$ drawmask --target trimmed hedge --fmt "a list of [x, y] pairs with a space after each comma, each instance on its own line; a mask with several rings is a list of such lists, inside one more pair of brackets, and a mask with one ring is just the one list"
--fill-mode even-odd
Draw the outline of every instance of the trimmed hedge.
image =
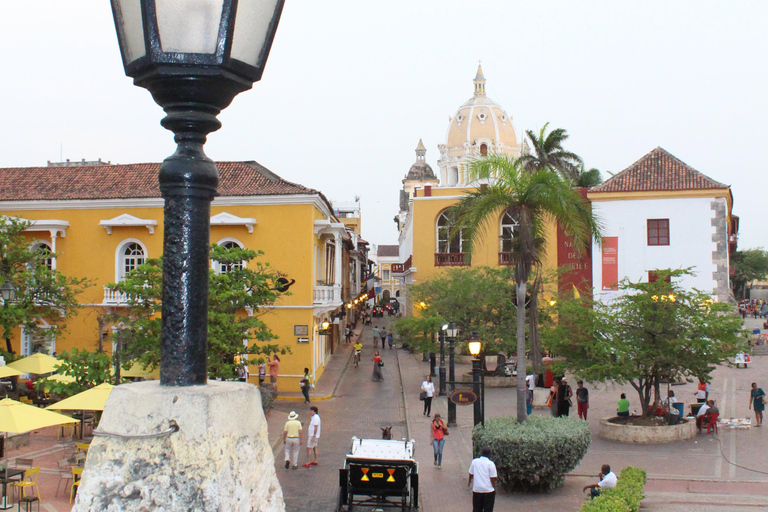
[[603, 490], [600, 495], [589, 502], [585, 503], [582, 507], [579, 512], [638, 512], [640, 506], [640, 502], [643, 498], [643, 491], [646, 480], [646, 472], [641, 469], [629, 466], [621, 472], [616, 488]]
[[565, 417], [560, 418], [536, 416], [529, 416], [525, 423], [519, 424], [515, 417], [499, 417], [487, 419], [485, 429], [480, 425], [476, 426], [472, 433], [473, 443], [477, 456], [482, 447], [487, 446], [491, 449], [492, 459], [496, 465], [499, 483], [508, 491], [542, 491], [550, 490], [562, 485], [566, 473], [574, 469], [585, 454], [591, 442], [591, 432], [587, 422], [575, 418]]

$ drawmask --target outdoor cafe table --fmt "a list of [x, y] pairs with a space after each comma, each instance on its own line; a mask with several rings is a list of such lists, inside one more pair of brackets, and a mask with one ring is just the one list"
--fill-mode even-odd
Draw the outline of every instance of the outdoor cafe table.
[[[9, 509], [13, 507], [13, 503], [8, 503], [7, 494], [7, 486], [11, 481], [13, 479], [24, 474], [25, 470], [21, 469], [8, 468], [4, 471], [0, 471], [0, 482], [2, 485], [2, 501], [0, 501], [0, 509], [4, 510]], [[21, 481], [21, 478], [17, 479]]]

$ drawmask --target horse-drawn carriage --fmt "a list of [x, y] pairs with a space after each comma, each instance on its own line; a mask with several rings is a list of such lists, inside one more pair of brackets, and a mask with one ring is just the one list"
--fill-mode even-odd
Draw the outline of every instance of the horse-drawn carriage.
[[418, 512], [418, 462], [413, 458], [414, 448], [414, 441], [403, 441], [372, 439], [360, 439], [353, 437], [350, 453], [346, 455], [344, 465], [340, 470], [337, 512], [358, 510], [362, 507], [385, 508], [398, 508], [402, 511]]

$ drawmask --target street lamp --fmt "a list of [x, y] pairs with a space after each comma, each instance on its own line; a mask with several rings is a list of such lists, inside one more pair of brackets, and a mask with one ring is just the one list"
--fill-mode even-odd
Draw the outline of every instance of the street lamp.
[[6, 280], [0, 287], [0, 294], [5, 304], [12, 302], [16, 299], [16, 290], [15, 286], [11, 283], [10, 279], [6, 279]]
[[221, 124], [216, 117], [239, 93], [249, 89], [261, 78], [285, 0], [201, 0], [194, 2], [154, 0], [110, 0], [126, 75], [134, 79], [134, 84], [147, 89], [167, 114], [160, 124], [174, 133], [177, 146], [175, 154], [165, 159], [159, 170], [159, 187], [165, 202], [161, 356], [160, 383], [167, 386], [188, 386], [207, 383], [207, 330], [210, 205], [219, 185], [216, 164], [203, 153], [203, 146], [209, 133], [219, 129]]
[[[481, 361], [478, 357], [481, 351], [482, 344], [477, 333], [473, 332], [468, 343], [470, 352], [474, 357], [472, 364], [473, 386], [473, 390], [477, 398], [474, 403], [474, 426], [481, 422], [484, 427], [484, 381], [481, 395], [481, 384], [480, 380], [481, 368]], [[482, 404], [481, 400], [482, 395]]]
[[441, 328], [438, 334], [440, 349], [439, 381], [439, 395], [443, 397], [446, 393], [446, 377], [445, 354], [445, 331], [447, 328], [447, 324]]
[[[455, 339], [459, 332], [459, 331], [455, 323], [450, 321], [444, 329], [445, 335], [449, 343], [449, 381], [451, 394], [455, 389]], [[449, 400], [448, 401], [448, 427], [456, 427], [456, 404]]]

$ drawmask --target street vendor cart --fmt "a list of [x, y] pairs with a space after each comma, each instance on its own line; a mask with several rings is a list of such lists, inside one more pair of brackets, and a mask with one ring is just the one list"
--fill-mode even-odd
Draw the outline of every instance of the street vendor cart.
[[366, 508], [398, 508], [402, 511], [418, 512], [418, 462], [413, 458], [414, 450], [414, 441], [403, 441], [372, 439], [360, 439], [353, 437], [350, 453], [346, 455], [344, 465], [340, 470], [337, 512], [359, 510]]

